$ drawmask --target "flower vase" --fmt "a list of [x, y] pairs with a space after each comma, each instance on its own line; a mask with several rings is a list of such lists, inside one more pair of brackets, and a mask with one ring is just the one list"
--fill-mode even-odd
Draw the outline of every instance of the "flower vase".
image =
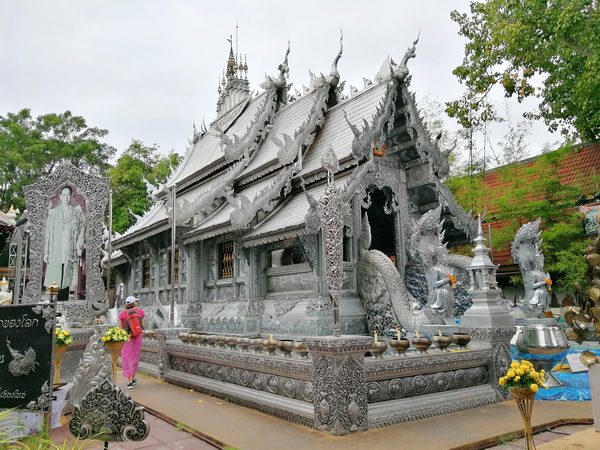
[[124, 342], [105, 342], [105, 346], [110, 354], [112, 361], [113, 382], [116, 384], [117, 380], [116, 374], [117, 368], [117, 362], [121, 352]]
[[53, 350], [54, 358], [54, 367], [55, 365], [54, 374], [54, 383], [55, 385], [60, 383], [60, 371], [62, 359], [66, 351], [67, 351], [68, 345], [63, 345], [61, 346], [55, 346]]
[[511, 393], [516, 401], [524, 423], [525, 439], [525, 444], [524, 449], [534, 449], [536, 448], [534, 443], [531, 422], [532, 412], [534, 403], [535, 393], [534, 391], [528, 388], [511, 388]]

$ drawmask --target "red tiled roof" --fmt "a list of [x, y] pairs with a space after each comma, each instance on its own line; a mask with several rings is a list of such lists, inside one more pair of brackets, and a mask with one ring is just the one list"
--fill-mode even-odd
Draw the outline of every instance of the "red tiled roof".
[[[600, 175], [600, 142], [591, 145], [583, 146], [564, 154], [557, 159], [556, 164], [558, 168], [556, 175], [562, 185], [578, 185], [586, 192], [597, 192], [600, 188], [589, 178], [596, 175]], [[513, 188], [516, 180], [521, 176], [534, 177], [541, 175], [535, 172], [535, 167], [541, 157], [539, 156], [522, 161], [513, 173], [513, 178], [505, 179], [503, 173], [497, 169], [487, 172], [482, 179], [485, 187], [485, 191], [489, 196], [484, 197], [483, 205], [486, 199], [492, 200], [494, 192], [504, 192]], [[519, 272], [518, 266], [514, 264], [509, 246], [501, 249], [494, 249], [493, 254], [494, 263], [500, 265], [498, 273], [510, 273]], [[492, 230], [492, 246], [494, 232], [514, 226], [510, 221], [498, 221], [490, 223]], [[488, 217], [493, 216], [498, 207], [491, 202], [488, 209]], [[573, 206], [577, 203], [577, 199], [572, 199]]]

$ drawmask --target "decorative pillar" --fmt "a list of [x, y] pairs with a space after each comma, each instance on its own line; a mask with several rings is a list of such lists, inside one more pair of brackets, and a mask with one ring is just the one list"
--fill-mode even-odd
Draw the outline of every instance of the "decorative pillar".
[[156, 378], [161, 381], [164, 381], [166, 372], [169, 368], [169, 361], [166, 343], [168, 336], [167, 332], [162, 332], [154, 329], [153, 337], [158, 341], [157, 348], [157, 355], [156, 359], [157, 367], [157, 374]]
[[364, 353], [370, 349], [373, 339], [369, 337], [330, 337], [306, 338], [304, 342], [313, 358], [314, 412], [315, 428], [338, 436], [368, 430], [368, 413], [367, 394], [364, 365]]
[[483, 346], [492, 349], [493, 358], [490, 370], [490, 382], [495, 391], [497, 400], [502, 401], [509, 397], [509, 391], [498, 385], [498, 379], [506, 373], [511, 362], [510, 341], [516, 331], [513, 316], [499, 304], [500, 292], [497, 286], [496, 275], [497, 266], [493, 264], [489, 256], [490, 249], [485, 246], [486, 239], [482, 230], [481, 215], [478, 219], [478, 235], [475, 239], [474, 257], [471, 264], [467, 269], [470, 276], [470, 286], [469, 293], [473, 299], [473, 304], [461, 318], [461, 328], [472, 337], [472, 347], [476, 348]]

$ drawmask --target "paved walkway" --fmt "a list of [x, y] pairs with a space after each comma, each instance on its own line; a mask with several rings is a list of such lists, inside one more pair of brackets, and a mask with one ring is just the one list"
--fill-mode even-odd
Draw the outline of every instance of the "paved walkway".
[[[138, 386], [126, 392], [138, 403], [159, 416], [148, 415], [151, 429], [149, 438], [142, 442], [132, 443], [110, 443], [109, 449], [211, 449], [229, 446], [243, 450], [312, 450], [329, 449], [360, 450], [413, 449], [427, 450], [498, 448], [510, 449], [523, 448], [522, 440], [507, 442], [508, 438], [517, 436], [522, 430], [522, 423], [514, 400], [437, 417], [414, 421], [346, 436], [332, 436], [313, 429], [298, 425], [191, 390], [181, 388], [144, 376], [138, 376]], [[589, 423], [585, 425], [557, 426], [554, 430], [536, 434], [534, 439], [538, 449], [600, 449], [600, 435], [590, 423], [593, 416], [591, 402], [536, 401], [532, 419], [534, 430], [574, 420]], [[174, 424], [182, 424], [196, 431], [196, 437], [178, 429]], [[55, 442], [62, 443], [59, 433], [68, 430], [54, 429], [52, 435]], [[505, 444], [498, 447], [497, 442], [504, 437]], [[125, 386], [119, 372], [119, 386]], [[165, 422], [157, 417], [166, 418], [170, 423]], [[201, 438], [214, 442], [209, 444]]]

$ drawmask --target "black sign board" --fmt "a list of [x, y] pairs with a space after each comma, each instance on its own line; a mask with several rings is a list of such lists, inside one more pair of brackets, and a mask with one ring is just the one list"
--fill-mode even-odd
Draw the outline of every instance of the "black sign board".
[[24, 305], [9, 305], [0, 307], [0, 409], [15, 408], [19, 410], [48, 411], [51, 405], [51, 375], [54, 332], [54, 306], [50, 304], [28, 304]]

